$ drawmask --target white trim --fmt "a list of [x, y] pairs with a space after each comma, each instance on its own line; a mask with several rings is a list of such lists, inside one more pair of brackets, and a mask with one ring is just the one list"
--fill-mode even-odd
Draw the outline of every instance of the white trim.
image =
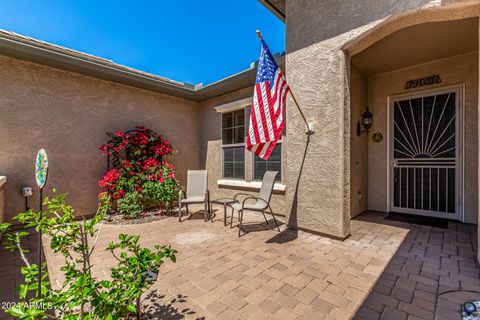
[[[232, 187], [246, 188], [249, 189], [258, 190], [261, 188], [262, 182], [260, 181], [252, 181], [248, 182], [243, 180], [227, 179], [220, 179], [222, 180], [217, 180], [217, 186]], [[286, 185], [279, 183], [275, 182], [273, 191], [285, 191], [286, 189]]]
[[437, 88], [414, 91], [415, 92], [405, 93], [388, 96], [387, 101], [388, 108], [387, 111], [388, 120], [387, 125], [388, 142], [387, 153], [387, 198], [388, 212], [393, 210], [405, 213], [412, 213], [412, 209], [405, 209], [394, 207], [392, 194], [393, 190], [393, 153], [391, 149], [393, 145], [393, 114], [391, 111], [394, 102], [404, 99], [412, 99], [432, 95], [436, 95], [451, 92], [456, 92], [456, 106], [457, 110], [456, 125], [458, 129], [457, 142], [458, 147], [456, 153], [456, 186], [457, 190], [456, 195], [456, 213], [449, 217], [448, 214], [440, 216], [430, 211], [418, 210], [414, 210], [416, 214], [438, 217], [442, 217], [459, 220], [465, 222], [464, 208], [465, 204], [464, 169], [464, 156], [465, 132], [464, 120], [465, 114], [464, 110], [465, 100], [465, 83], [461, 84], [451, 85]]
[[242, 109], [251, 105], [253, 97], [249, 97], [244, 99], [243, 99], [224, 104], [215, 107], [215, 110], [220, 113], [225, 113], [234, 111]]
[[1, 187], [6, 183], [7, 179], [7, 177], [5, 176], [0, 176], [0, 187]]

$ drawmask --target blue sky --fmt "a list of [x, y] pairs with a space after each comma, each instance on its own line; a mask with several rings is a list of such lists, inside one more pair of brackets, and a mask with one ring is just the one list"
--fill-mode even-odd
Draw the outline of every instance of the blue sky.
[[256, 28], [261, 30], [272, 52], [284, 52], [285, 36], [285, 25], [256, 0], [228, 1], [215, 0], [199, 1], [188, 0], [182, 1], [163, 0], [149, 1], [95, 1], [91, 0], [73, 1], [56, 0], [28, 1], [0, 1], [0, 28], [112, 60], [115, 62], [172, 79], [195, 84], [201, 82], [207, 84], [248, 68], [250, 63], [258, 59], [260, 50], [260, 43], [255, 33]]

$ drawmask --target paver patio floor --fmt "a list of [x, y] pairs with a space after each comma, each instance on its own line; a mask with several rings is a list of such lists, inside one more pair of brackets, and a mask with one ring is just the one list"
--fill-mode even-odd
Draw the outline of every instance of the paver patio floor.
[[[151, 247], [156, 244], [170, 244], [179, 251], [176, 263], [165, 263], [152, 292], [142, 298], [150, 319], [283, 319], [432, 319], [436, 318], [459, 319], [459, 303], [467, 299], [480, 298], [480, 294], [470, 292], [442, 294], [437, 300], [438, 293], [461, 289], [473, 291], [480, 291], [479, 274], [473, 253], [474, 227], [450, 222], [449, 230], [383, 220], [383, 214], [365, 213], [351, 222], [352, 236], [343, 242], [299, 231], [287, 230], [282, 225], [280, 233], [273, 229], [265, 230], [264, 226], [252, 225], [244, 227], [249, 233], [238, 239], [236, 228], [224, 227], [219, 214], [212, 224], [196, 217], [181, 223], [173, 218], [145, 224], [124, 226], [104, 225], [93, 257], [94, 273], [104, 278], [115, 259], [102, 249], [120, 233], [140, 234], [142, 244]], [[61, 259], [55, 256], [47, 248], [46, 252], [52, 283], [62, 280], [57, 268]], [[246, 215], [247, 223], [262, 222], [262, 215]]]

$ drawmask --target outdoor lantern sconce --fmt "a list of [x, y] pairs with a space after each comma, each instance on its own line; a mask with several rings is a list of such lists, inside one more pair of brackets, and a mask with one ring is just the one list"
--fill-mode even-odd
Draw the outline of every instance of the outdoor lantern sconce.
[[365, 133], [368, 135], [369, 130], [373, 123], [373, 115], [369, 110], [368, 106], [367, 105], [366, 110], [362, 115], [362, 124], [364, 128], [364, 130], [361, 130], [360, 123], [358, 120], [357, 125], [357, 136], [361, 136], [359, 135], [364, 132]]

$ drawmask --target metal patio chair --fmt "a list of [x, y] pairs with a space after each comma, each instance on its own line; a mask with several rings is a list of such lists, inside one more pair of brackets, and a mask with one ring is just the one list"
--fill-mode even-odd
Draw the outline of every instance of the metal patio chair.
[[205, 203], [204, 218], [206, 222], [210, 213], [209, 206], [210, 199], [209, 198], [209, 192], [207, 188], [207, 170], [188, 170], [187, 177], [187, 190], [185, 199], [182, 198], [183, 193], [180, 191], [179, 198], [179, 222], [181, 222], [182, 212], [183, 205], [185, 206], [187, 215], [189, 215], [188, 205], [191, 204]]
[[240, 204], [240, 202], [232, 204], [231, 227], [233, 223], [233, 218], [234, 210], [237, 210], [238, 214], [239, 224], [239, 231], [238, 236], [241, 236], [242, 229], [243, 211], [252, 211], [261, 212], [267, 224], [269, 223], [265, 215], [265, 211], [269, 209], [279, 233], [280, 230], [274, 214], [270, 206], [270, 202], [274, 186], [276, 176], [278, 175], [278, 171], [267, 171], [264, 175], [262, 183], [258, 197], [251, 195], [252, 194], [240, 193], [236, 194], [233, 201], [238, 201], [237, 198], [239, 196], [246, 196]]

